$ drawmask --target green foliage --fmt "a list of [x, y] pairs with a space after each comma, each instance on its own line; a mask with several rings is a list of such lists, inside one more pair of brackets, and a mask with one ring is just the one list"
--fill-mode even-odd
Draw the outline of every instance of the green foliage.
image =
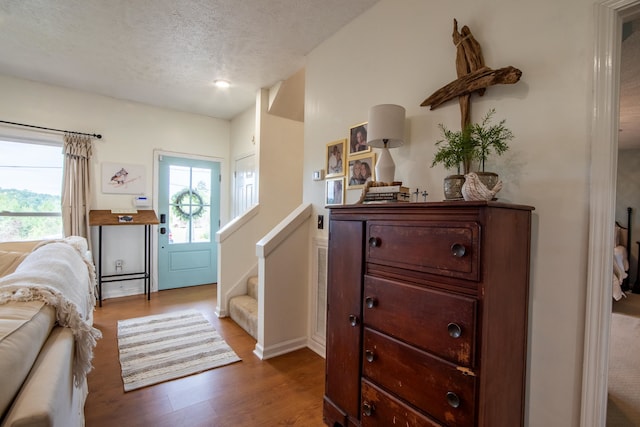
[[[62, 220], [60, 216], [50, 217], [16, 216], [0, 216], [0, 241], [17, 240], [33, 240], [48, 237], [62, 237]], [[59, 195], [43, 194], [22, 190], [0, 188], [0, 210], [10, 212], [35, 212], [39, 213], [46, 212], [61, 212], [61, 200]]]
[[441, 124], [439, 126], [443, 134], [444, 139], [436, 142], [437, 149], [431, 167], [441, 163], [446, 169], [453, 169], [457, 167], [459, 174], [461, 165], [465, 174], [470, 173], [471, 163], [475, 160], [480, 160], [483, 173], [486, 159], [493, 153], [499, 156], [509, 149], [508, 142], [514, 138], [512, 132], [504, 126], [506, 119], [495, 125], [489, 124], [496, 110], [491, 108], [480, 123], [472, 123], [460, 131], [451, 131]]
[[432, 163], [432, 167], [441, 162], [445, 168], [449, 170], [456, 168], [459, 175], [461, 165], [463, 166], [464, 174], [468, 173], [471, 163], [474, 158], [475, 149], [474, 142], [471, 137], [470, 126], [460, 131], [452, 131], [446, 128], [443, 124], [438, 124], [445, 138], [436, 142], [437, 149]]
[[194, 220], [200, 218], [204, 212], [204, 202], [202, 196], [194, 189], [186, 188], [172, 195], [171, 200], [170, 201], [174, 215], [184, 221]]
[[485, 161], [492, 153], [492, 149], [498, 157], [508, 150], [508, 141], [512, 140], [514, 136], [511, 131], [504, 126], [506, 119], [501, 120], [497, 125], [489, 126], [489, 122], [495, 113], [495, 109], [490, 109], [480, 124], [471, 124], [471, 133], [475, 141], [477, 158], [481, 161], [482, 172], [484, 172]]

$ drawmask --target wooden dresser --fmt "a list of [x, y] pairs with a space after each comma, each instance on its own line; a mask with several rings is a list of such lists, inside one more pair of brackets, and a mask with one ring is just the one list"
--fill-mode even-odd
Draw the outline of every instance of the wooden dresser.
[[323, 415], [327, 426], [458, 426], [511, 427], [523, 425], [526, 371], [529, 266], [530, 254], [531, 207], [491, 202], [443, 202], [375, 205], [348, 205], [331, 207], [329, 221], [326, 363], [326, 382]]

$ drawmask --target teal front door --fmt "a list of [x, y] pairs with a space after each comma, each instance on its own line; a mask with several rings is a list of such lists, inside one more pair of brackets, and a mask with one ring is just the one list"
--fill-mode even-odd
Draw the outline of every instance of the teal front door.
[[158, 173], [158, 213], [160, 218], [158, 244], [158, 288], [161, 290], [213, 283], [217, 282], [217, 246], [215, 240], [215, 234], [219, 228], [220, 163], [190, 158], [172, 157], [160, 154]]

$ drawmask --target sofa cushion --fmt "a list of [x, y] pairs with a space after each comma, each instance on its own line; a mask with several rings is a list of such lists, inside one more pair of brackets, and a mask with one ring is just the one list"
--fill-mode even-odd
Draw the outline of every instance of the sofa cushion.
[[55, 310], [52, 306], [46, 305], [40, 301], [31, 301], [29, 302], [13, 302], [0, 305], [0, 372], [2, 372], [2, 385], [0, 389], [0, 414], [5, 412], [20, 389], [43, 345], [50, 333], [55, 323]]
[[0, 250], [0, 277], [13, 273], [17, 267], [24, 259], [28, 254], [28, 252], [6, 251]]
[[51, 332], [48, 338], [13, 404], [0, 423], [1, 427], [58, 427], [84, 426], [84, 404], [87, 394], [86, 378], [79, 386], [74, 386], [72, 367], [73, 363], [73, 355], [75, 347], [73, 333], [70, 329], [56, 326]]
[[30, 241], [12, 241], [0, 242], [0, 250], [6, 251], [23, 252], [30, 252], [37, 246], [43, 242], [42, 240], [34, 240]]

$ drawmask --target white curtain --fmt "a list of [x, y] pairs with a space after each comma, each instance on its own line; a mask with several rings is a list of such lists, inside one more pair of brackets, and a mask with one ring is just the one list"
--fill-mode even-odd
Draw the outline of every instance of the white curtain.
[[92, 151], [92, 141], [91, 137], [75, 134], [64, 134], [64, 173], [62, 195], [62, 208], [63, 228], [65, 236], [75, 235], [85, 237], [89, 241], [90, 231], [89, 227], [90, 191], [90, 175], [89, 168]]

